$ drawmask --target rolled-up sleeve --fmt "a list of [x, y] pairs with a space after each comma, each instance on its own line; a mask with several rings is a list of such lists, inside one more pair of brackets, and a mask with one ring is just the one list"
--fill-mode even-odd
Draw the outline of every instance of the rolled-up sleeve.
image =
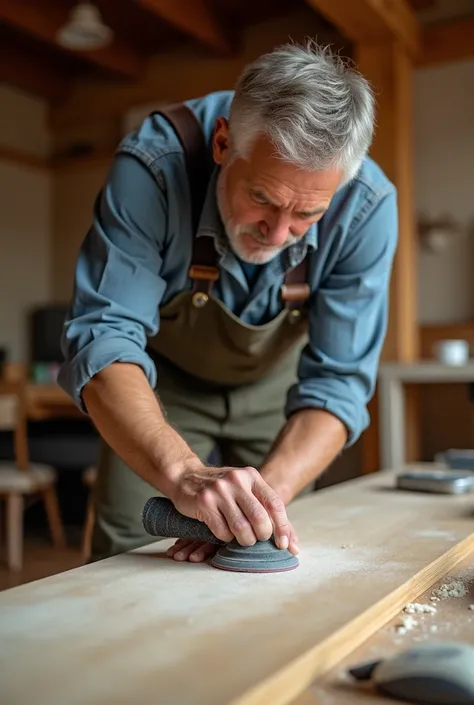
[[166, 286], [160, 274], [162, 265], [161, 246], [164, 238], [167, 210], [164, 196], [156, 181], [146, 167], [130, 155], [118, 155], [115, 159], [105, 184], [95, 203], [91, 228], [84, 239], [77, 258], [71, 307], [63, 329], [62, 346], [64, 361], [59, 373], [58, 382], [82, 410], [86, 412], [81, 396], [83, 388], [94, 375], [114, 362], [135, 363], [141, 367], [153, 387], [156, 383], [156, 369], [145, 349], [147, 336], [157, 334], [159, 324], [158, 308]]
[[389, 285], [398, 236], [398, 224], [396, 192], [392, 191], [381, 199], [368, 216], [349, 233], [335, 265], [314, 294], [309, 316], [309, 341], [301, 356], [297, 383], [289, 390], [286, 408], [287, 416], [303, 408], [319, 408], [327, 410], [342, 421], [348, 432], [346, 447], [355, 443], [369, 423], [367, 405], [374, 392], [379, 361], [387, 329], [389, 305]]

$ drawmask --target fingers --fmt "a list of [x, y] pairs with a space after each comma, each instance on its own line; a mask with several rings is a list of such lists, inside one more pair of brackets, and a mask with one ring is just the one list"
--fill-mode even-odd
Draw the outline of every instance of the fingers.
[[[232, 538], [236, 538], [241, 545], [252, 545], [257, 541], [257, 537], [250, 522], [239, 504], [243, 504], [242, 499], [245, 494], [242, 489], [232, 470], [225, 478], [221, 478], [215, 481], [213, 490], [213, 494], [205, 495], [201, 498], [207, 509], [213, 511], [216, 506], [220, 514], [223, 518], [230, 533]], [[239, 471], [235, 471], [236, 476]]]
[[190, 539], [179, 539], [174, 545], [167, 550], [167, 555], [179, 561], [182, 560], [187, 560], [192, 552], [201, 542], [189, 540]]
[[282, 549], [288, 549], [289, 547], [292, 529], [288, 519], [284, 502], [261, 478], [255, 478], [254, 492], [268, 513], [273, 524], [274, 539], [277, 546]]
[[[236, 487], [235, 500], [246, 523], [249, 528], [248, 533], [249, 537], [251, 532], [255, 539], [262, 541], [267, 540], [272, 536], [273, 530], [272, 520], [253, 489], [254, 482], [253, 477], [254, 473], [262, 484], [266, 485], [258, 473], [254, 468], [243, 468], [248, 471], [247, 475], [237, 471], [230, 472], [230, 478]], [[245, 521], [241, 519], [243, 526]]]
[[[214, 487], [212, 490], [208, 489], [204, 490], [199, 496], [198, 503], [197, 518], [206, 524], [215, 536], [222, 541], [229, 542], [234, 538], [234, 534], [230, 527], [226, 516], [222, 513], [218, 504], [218, 497]], [[215, 484], [221, 481], [217, 480]]]
[[193, 550], [188, 559], [192, 562], [202, 562], [211, 556], [215, 554], [218, 548], [215, 544], [205, 543], [199, 546]]
[[177, 561], [203, 562], [217, 551], [218, 546], [208, 543], [204, 543], [200, 541], [194, 541], [187, 539], [179, 539], [174, 545], [167, 550], [167, 555]]
[[295, 529], [290, 523], [289, 550], [293, 555], [298, 555], [299, 553], [299, 547], [298, 538]]

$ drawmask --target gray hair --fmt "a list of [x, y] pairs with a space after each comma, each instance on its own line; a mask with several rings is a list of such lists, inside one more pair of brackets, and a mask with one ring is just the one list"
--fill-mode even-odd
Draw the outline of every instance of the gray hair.
[[326, 169], [334, 167], [343, 169], [343, 184], [354, 177], [371, 144], [374, 127], [374, 96], [369, 82], [346, 61], [331, 52], [329, 48], [317, 45], [312, 39], [305, 45], [288, 43], [264, 55], [245, 67], [237, 81], [229, 119], [232, 148], [242, 156], [246, 155], [256, 137], [263, 133], [272, 141], [278, 157], [309, 171]]

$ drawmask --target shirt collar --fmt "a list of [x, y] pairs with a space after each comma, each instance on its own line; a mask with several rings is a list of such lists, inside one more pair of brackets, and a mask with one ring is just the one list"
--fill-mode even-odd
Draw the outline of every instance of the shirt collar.
[[[212, 173], [206, 195], [198, 226], [197, 237], [207, 236], [214, 237], [216, 248], [221, 255], [226, 253], [230, 250], [224, 226], [220, 214], [217, 201], [217, 184], [220, 167], [216, 165]], [[288, 248], [287, 252], [291, 263], [295, 264], [302, 259], [308, 249], [316, 250], [318, 246], [318, 224], [314, 223], [309, 229], [305, 236], [295, 244]]]

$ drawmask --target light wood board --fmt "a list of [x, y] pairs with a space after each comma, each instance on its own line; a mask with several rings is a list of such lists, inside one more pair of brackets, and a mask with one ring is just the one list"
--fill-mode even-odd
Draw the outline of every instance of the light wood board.
[[423, 604], [435, 605], [436, 614], [413, 614], [417, 624], [403, 635], [398, 632], [397, 628], [406, 613], [402, 612], [346, 658], [327, 674], [316, 682], [290, 705], [387, 705], [392, 701], [375, 690], [372, 683], [358, 683], [348, 674], [348, 669], [356, 665], [390, 658], [408, 649], [435, 642], [440, 643], [453, 641], [474, 644], [474, 610], [469, 609], [474, 603], [474, 554], [470, 554], [468, 558], [453, 571], [434, 586], [455, 580], [463, 582], [467, 594], [457, 597], [449, 597], [433, 603], [431, 599], [433, 588], [421, 595], [417, 601]]
[[2, 702], [17, 705], [35, 701], [35, 705], [127, 705], [134, 700], [155, 705], [282, 705], [290, 702], [314, 681], [362, 643], [403, 607], [458, 564], [474, 547], [474, 497], [434, 496], [394, 491], [392, 474], [383, 473], [329, 488], [295, 503], [289, 512], [301, 540], [301, 565], [296, 571], [279, 574], [237, 574], [213, 569], [207, 565], [179, 564], [163, 557], [171, 541], [156, 543], [141, 552], [129, 553], [0, 593], [0, 677]]

